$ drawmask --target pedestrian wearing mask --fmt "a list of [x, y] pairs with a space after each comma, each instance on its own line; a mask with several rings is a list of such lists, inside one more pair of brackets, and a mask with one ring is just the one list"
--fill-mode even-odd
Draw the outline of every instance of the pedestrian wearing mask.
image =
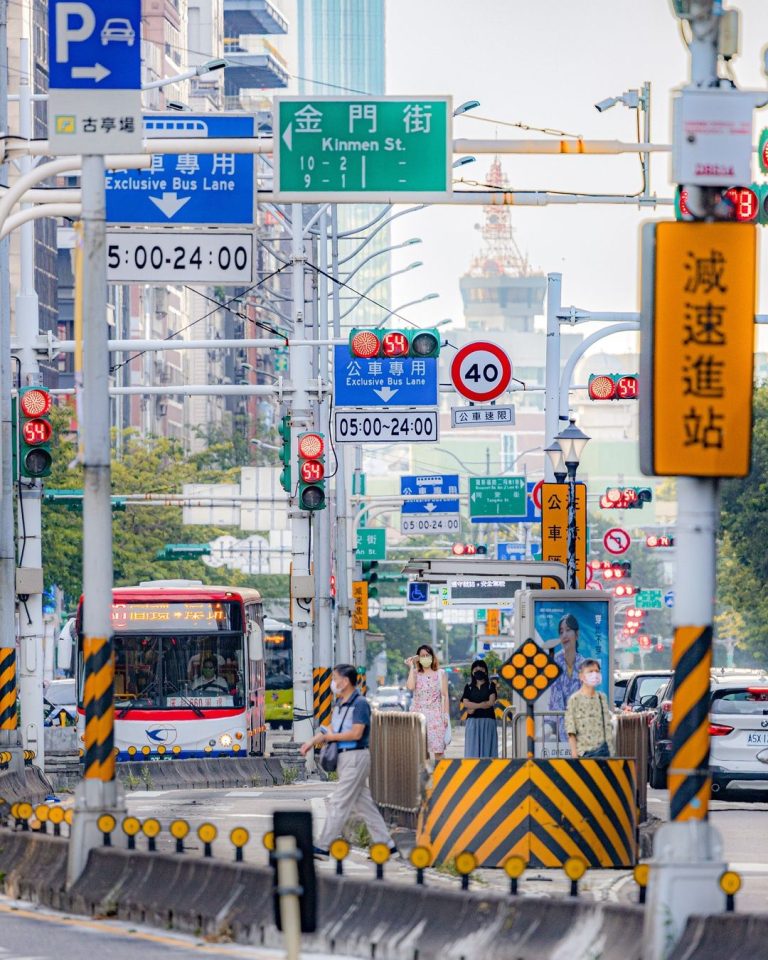
[[490, 681], [487, 666], [483, 660], [475, 660], [471, 667], [471, 680], [465, 687], [461, 698], [460, 709], [468, 713], [465, 732], [465, 758], [498, 758], [498, 743], [495, 710], [497, 695], [496, 685]]
[[572, 758], [608, 757], [612, 756], [612, 732], [610, 708], [605, 695], [597, 689], [602, 681], [600, 664], [595, 659], [585, 659], [580, 668], [579, 673], [581, 688], [571, 696], [566, 707], [565, 724]]
[[318, 744], [338, 743], [338, 756], [337, 765], [338, 783], [327, 799], [327, 813], [325, 825], [317, 840], [314, 852], [317, 858], [328, 858], [331, 843], [342, 835], [347, 820], [354, 814], [364, 821], [371, 835], [372, 843], [385, 843], [393, 853], [397, 853], [397, 848], [378, 809], [373, 801], [369, 785], [370, 760], [369, 743], [371, 712], [369, 704], [356, 687], [357, 673], [355, 666], [343, 664], [335, 666], [332, 674], [331, 689], [335, 699], [330, 731], [323, 729], [301, 746], [300, 751], [304, 756]]
[[409, 667], [409, 672], [406, 684], [408, 690], [413, 691], [412, 711], [422, 714], [426, 718], [428, 751], [436, 761], [442, 759], [446, 748], [446, 743], [450, 741], [448, 686], [445, 672], [439, 668], [439, 664], [432, 648], [426, 644], [417, 649], [417, 655], [406, 660]]

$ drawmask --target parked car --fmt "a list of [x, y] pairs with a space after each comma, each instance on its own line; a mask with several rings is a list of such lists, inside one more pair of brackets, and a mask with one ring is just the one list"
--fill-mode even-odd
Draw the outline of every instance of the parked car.
[[638, 671], [631, 674], [627, 679], [622, 699], [618, 705], [619, 709], [624, 712], [638, 712], [649, 708], [642, 701], [656, 694], [660, 686], [666, 682], [673, 673], [669, 670], [657, 670], [653, 671]]
[[396, 686], [380, 686], [371, 699], [371, 705], [379, 710], [392, 710], [405, 712], [409, 709], [410, 701], [409, 692], [404, 688]]
[[[713, 778], [713, 793], [728, 789], [741, 790], [768, 790], [768, 675], [759, 671], [716, 671], [712, 673], [710, 703], [710, 767]], [[649, 728], [649, 785], [654, 788], [665, 788], [672, 749], [671, 731], [673, 680], [671, 676], [658, 693], [647, 699], [647, 705], [655, 710]]]
[[77, 722], [77, 695], [75, 678], [69, 679], [58, 679], [50, 681], [44, 686], [44, 726], [75, 726]]
[[614, 707], [619, 708], [622, 704], [625, 692], [631, 673], [627, 672], [615, 672], [614, 676], [613, 697]]

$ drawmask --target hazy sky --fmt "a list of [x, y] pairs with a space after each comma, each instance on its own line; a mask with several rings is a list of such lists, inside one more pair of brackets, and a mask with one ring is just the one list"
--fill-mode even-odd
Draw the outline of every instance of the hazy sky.
[[[666, 0], [387, 0], [387, 91], [392, 94], [451, 94], [455, 105], [472, 98], [482, 102], [475, 114], [495, 120], [554, 128], [589, 138], [634, 140], [636, 114], [620, 104], [601, 115], [593, 106], [598, 101], [652, 81], [652, 129], [654, 142], [670, 142], [670, 92], [688, 77], [688, 54]], [[513, 213], [517, 241], [536, 269], [563, 272], [563, 302], [597, 310], [638, 310], [638, 226], [652, 215], [635, 207], [579, 205], [562, 207], [518, 208]], [[403, 265], [417, 257], [425, 266], [393, 281], [393, 305], [436, 291], [441, 299], [409, 310], [408, 315], [419, 324], [463, 315], [458, 280], [479, 248], [480, 237], [473, 227], [480, 219], [480, 207], [440, 206], [401, 218], [392, 229], [395, 241], [418, 235], [425, 243], [418, 250], [402, 251], [394, 262]], [[505, 157], [502, 162], [513, 188], [631, 194], [640, 189], [641, 177], [637, 155], [615, 157]], [[741, 54], [733, 63], [739, 87], [766, 89], [761, 50], [768, 41], [768, 1], [742, 0]], [[469, 114], [454, 121], [454, 138], [516, 138], [541, 135], [477, 120]], [[668, 155], [661, 155], [653, 164], [652, 188], [659, 196], [671, 196]], [[468, 179], [484, 179], [492, 157], [480, 155], [477, 162], [454, 172]], [[768, 124], [768, 109], [756, 113], [755, 133]], [[761, 312], [768, 312], [768, 284], [762, 283]], [[765, 263], [765, 237], [760, 262]], [[659, 215], [673, 216], [670, 207]]]

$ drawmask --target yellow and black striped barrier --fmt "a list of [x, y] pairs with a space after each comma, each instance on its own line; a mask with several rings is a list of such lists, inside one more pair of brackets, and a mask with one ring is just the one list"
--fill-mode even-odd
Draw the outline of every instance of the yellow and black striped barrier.
[[331, 667], [315, 667], [313, 671], [313, 710], [316, 730], [321, 724], [330, 728], [332, 715], [333, 697], [331, 690]]
[[368, 691], [367, 682], [366, 667], [362, 666], [357, 666], [357, 683], [363, 696], [367, 696], [367, 689]]
[[113, 696], [114, 658], [112, 645], [108, 637], [85, 637], [83, 645], [85, 678], [84, 689], [85, 725], [84, 778], [106, 782], [114, 780], [115, 772], [114, 737], [114, 700]]
[[712, 654], [712, 626], [682, 626], [675, 629], [673, 648], [674, 683], [671, 726], [672, 752], [668, 774], [671, 820], [706, 820], [711, 794], [711, 777], [709, 773], [709, 721], [710, 673]]
[[486, 759], [442, 760], [437, 763], [419, 818], [417, 844], [430, 850], [430, 866], [455, 860], [458, 853], [471, 852], [481, 867], [503, 867], [511, 855], [522, 858], [530, 867], [559, 867], [572, 858], [580, 858], [589, 867], [606, 868], [633, 867], [637, 856], [636, 827], [635, 760], [611, 759], [496, 760]]
[[17, 728], [17, 699], [16, 676], [16, 653], [13, 647], [1, 647], [0, 652], [0, 730], [12, 730]]

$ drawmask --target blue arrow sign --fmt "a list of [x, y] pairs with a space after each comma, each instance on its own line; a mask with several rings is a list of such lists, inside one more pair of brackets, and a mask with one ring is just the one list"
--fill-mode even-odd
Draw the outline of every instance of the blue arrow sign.
[[675, 594], [674, 590], [668, 590], [664, 595], [663, 599], [665, 604], [668, 608], [673, 608], [675, 601]]
[[408, 586], [408, 603], [428, 603], [429, 599], [429, 583], [424, 581], [409, 581]]
[[334, 355], [334, 402], [337, 407], [436, 406], [438, 401], [437, 358], [365, 359], [352, 357], [347, 345], [336, 345]]
[[[153, 154], [151, 169], [145, 170], [108, 172], [106, 178], [107, 220], [112, 223], [139, 224], [158, 224], [251, 225], [254, 221], [254, 159], [252, 154], [179, 154]], [[256, 134], [254, 116], [176, 113], [169, 115], [154, 115], [143, 118], [145, 138], [185, 138], [252, 137]]]
[[407, 500], [402, 503], [401, 510], [403, 514], [445, 514], [449, 513], [456, 514], [460, 513], [460, 507], [459, 500], [430, 500]]
[[138, 90], [141, 86], [141, 0], [49, 0], [48, 9], [49, 53], [49, 89], [118, 90]]
[[449, 475], [404, 475], [400, 477], [400, 492], [402, 496], [426, 496], [445, 495], [459, 492], [459, 474]]

